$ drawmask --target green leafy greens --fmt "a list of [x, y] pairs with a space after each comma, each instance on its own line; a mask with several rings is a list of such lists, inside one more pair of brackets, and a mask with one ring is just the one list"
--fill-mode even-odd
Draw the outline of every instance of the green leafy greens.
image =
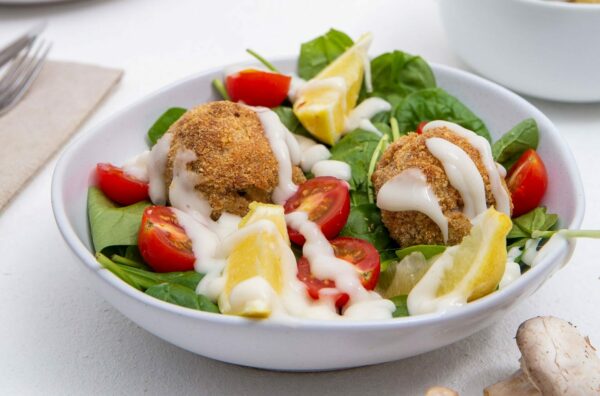
[[[382, 54], [371, 61], [371, 74], [373, 90], [368, 96], [376, 96], [384, 99], [393, 105], [397, 105], [403, 98], [412, 93], [421, 90], [436, 87], [436, 81], [433, 73], [427, 62], [419, 56], [414, 56], [404, 52], [396, 50], [392, 52]], [[367, 93], [363, 90], [360, 95], [363, 96]]]
[[400, 102], [394, 109], [394, 115], [398, 121], [400, 133], [404, 134], [416, 130], [419, 123], [423, 121], [442, 120], [453, 122], [473, 131], [491, 142], [491, 137], [484, 123], [462, 103], [457, 99], [440, 88], [431, 88], [414, 92], [409, 95]]
[[396, 305], [396, 309], [392, 314], [393, 318], [404, 317], [409, 316], [409, 313], [407, 304], [407, 300], [408, 296], [406, 295], [399, 295], [401, 296], [396, 296], [389, 299], [394, 303], [395, 307]]
[[180, 118], [187, 110], [184, 108], [177, 107], [173, 107], [165, 111], [155, 122], [151, 127], [148, 132], [148, 137], [152, 145], [156, 144], [157, 141], [166, 133], [170, 126]]
[[163, 301], [190, 308], [210, 312], [219, 313], [218, 307], [206, 297], [202, 295], [198, 295], [195, 290], [203, 275], [194, 271], [158, 273], [130, 266], [129, 264], [122, 264], [109, 259], [101, 253], [97, 253], [96, 257], [99, 263], [114, 274], [133, 287]]
[[532, 117], [521, 122], [514, 127], [493, 144], [492, 149], [494, 159], [501, 164], [508, 170], [521, 156], [527, 149], [537, 149], [539, 141], [539, 130], [536, 121]]
[[138, 232], [140, 227], [143, 211], [152, 204], [146, 200], [129, 206], [119, 207], [104, 195], [98, 187], [90, 187], [88, 191], [88, 196], [87, 205], [89, 221], [93, 244], [96, 252], [102, 252], [106, 247], [121, 246], [130, 246], [137, 245]]
[[350, 214], [346, 223], [339, 235], [363, 239], [371, 243], [378, 251], [382, 251], [390, 246], [391, 242], [388, 232], [381, 220], [381, 214], [379, 209], [375, 204], [369, 203], [351, 206]]
[[347, 49], [353, 45], [353, 40], [346, 34], [340, 31], [331, 28], [327, 33], [301, 45], [300, 55], [298, 62], [298, 73], [301, 78], [308, 80], [315, 76], [329, 64], [335, 60], [339, 56]]

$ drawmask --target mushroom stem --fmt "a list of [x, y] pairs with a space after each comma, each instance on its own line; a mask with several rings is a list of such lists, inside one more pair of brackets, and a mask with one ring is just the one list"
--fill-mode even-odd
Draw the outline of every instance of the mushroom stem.
[[527, 376], [522, 370], [518, 370], [508, 378], [484, 389], [484, 396], [540, 396], [542, 395], [540, 391], [532, 385]]

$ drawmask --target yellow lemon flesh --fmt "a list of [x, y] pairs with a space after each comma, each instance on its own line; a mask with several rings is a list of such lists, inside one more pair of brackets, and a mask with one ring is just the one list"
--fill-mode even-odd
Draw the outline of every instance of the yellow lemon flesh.
[[[247, 282], [259, 277], [277, 294], [281, 293], [283, 286], [282, 260], [281, 249], [282, 244], [289, 244], [284, 215], [283, 207], [275, 205], [252, 203], [250, 207], [251, 211], [242, 219], [239, 226], [240, 230], [254, 228], [250, 233], [242, 236], [229, 255], [224, 272], [225, 283], [223, 291], [219, 298], [219, 306], [223, 314], [237, 315], [255, 318], [266, 318], [271, 314], [272, 308], [269, 295], [250, 293], [247, 298], [239, 297], [235, 302], [230, 298], [234, 289], [242, 283]], [[274, 227], [268, 227], [269, 222]]]
[[355, 107], [364, 76], [364, 65], [368, 60], [367, 52], [372, 39], [371, 33], [362, 36], [359, 40], [312, 79], [301, 89], [293, 107], [294, 112], [304, 127], [314, 136], [322, 142], [332, 145], [338, 140], [344, 129], [345, 120], [348, 113]]
[[451, 293], [457, 292], [466, 297], [470, 301], [480, 298], [494, 291], [497, 287], [504, 273], [507, 259], [506, 242], [506, 236], [511, 229], [512, 223], [507, 215], [490, 208], [480, 216], [476, 225], [472, 227], [470, 234], [464, 238], [455, 253], [452, 265], [446, 269], [441, 279], [436, 293], [438, 297]]

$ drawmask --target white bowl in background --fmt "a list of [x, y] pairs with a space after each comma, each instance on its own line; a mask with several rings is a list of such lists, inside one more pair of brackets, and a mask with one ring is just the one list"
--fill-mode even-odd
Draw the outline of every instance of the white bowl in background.
[[[443, 314], [430, 314], [385, 321], [335, 322], [300, 319], [284, 324], [202, 312], [166, 303], [136, 290], [99, 265], [94, 258], [88, 225], [86, 207], [87, 188], [93, 183], [95, 166], [99, 161], [118, 164], [147, 148], [146, 130], [164, 110], [173, 106], [189, 107], [217, 99], [211, 88], [211, 79], [222, 77], [222, 68], [197, 74], [169, 86], [137, 102], [75, 139], [65, 150], [56, 166], [52, 184], [52, 204], [58, 226], [67, 243], [83, 264], [85, 277], [109, 303], [130, 319], [153, 334], [184, 349], [221, 361], [268, 369], [308, 371], [347, 368], [396, 360], [429, 351], [463, 339], [499, 319], [517, 303], [528, 297], [556, 270], [567, 262], [574, 248], [573, 241], [553, 246], [544, 260], [506, 288], [451, 312]], [[439, 84], [460, 99], [484, 120], [495, 138], [525, 118], [532, 117], [537, 120], [541, 133], [539, 152], [545, 160], [550, 181], [544, 204], [560, 215], [563, 227], [574, 228], [580, 225], [584, 209], [584, 195], [576, 163], [565, 142], [549, 119], [533, 106], [515, 94], [495, 84], [468, 73], [440, 65], [431, 65]], [[295, 69], [296, 59], [289, 58], [273, 63], [287, 73]]]
[[479, 73], [518, 92], [546, 99], [571, 102], [589, 102], [600, 101], [600, 4], [577, 4], [558, 1], [540, 0], [438, 0], [443, 24], [451, 46], [465, 63]]

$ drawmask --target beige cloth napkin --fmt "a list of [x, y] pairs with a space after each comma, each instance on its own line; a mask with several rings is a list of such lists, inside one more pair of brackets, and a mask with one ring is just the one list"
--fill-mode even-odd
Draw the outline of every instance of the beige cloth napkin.
[[99, 104], [121, 77], [123, 71], [90, 65], [67, 62], [47, 61], [35, 82], [20, 103], [5, 115], [0, 117], [0, 211], [50, 157], [61, 148]]

